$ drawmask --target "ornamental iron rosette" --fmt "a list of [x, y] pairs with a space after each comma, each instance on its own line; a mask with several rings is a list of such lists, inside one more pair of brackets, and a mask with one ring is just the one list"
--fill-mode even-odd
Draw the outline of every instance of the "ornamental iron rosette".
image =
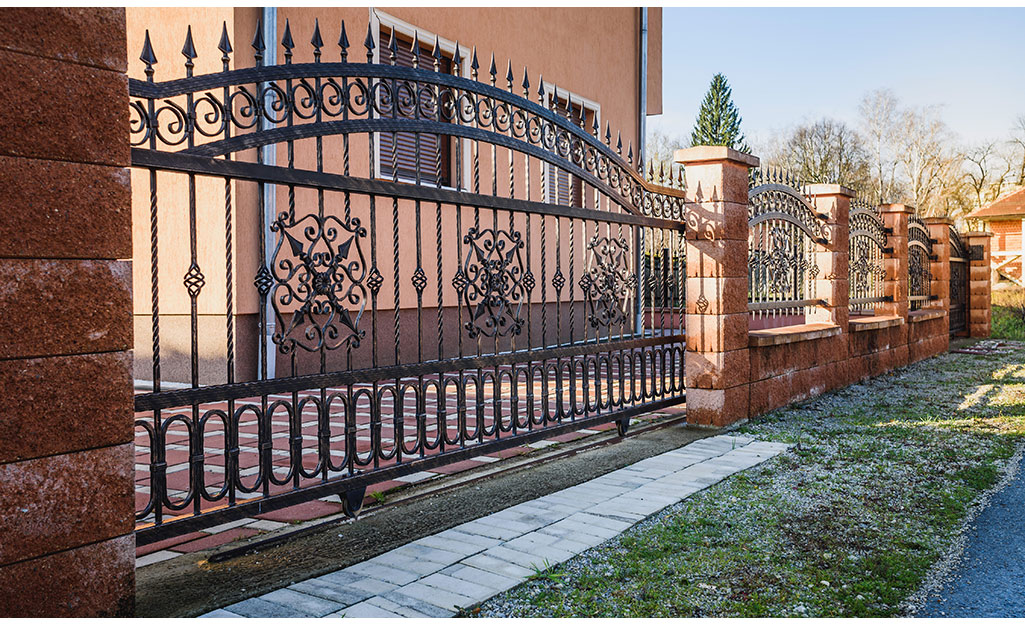
[[470, 316], [465, 326], [470, 337], [486, 336], [490, 337], [520, 334], [524, 323], [520, 313], [528, 292], [521, 251], [524, 246], [520, 232], [470, 227], [462, 241], [470, 247], [463, 265], [453, 279], [453, 285], [460, 294]]
[[636, 275], [629, 270], [629, 246], [625, 238], [600, 237], [597, 233], [588, 243], [588, 268], [578, 283], [586, 298], [589, 309], [589, 320], [593, 328], [625, 323], [628, 319], [629, 303], [637, 283]]
[[818, 266], [808, 260], [796, 235], [780, 225], [772, 224], [768, 231], [768, 249], [761, 249], [753, 245], [750, 254], [749, 270], [755, 274], [764, 269], [769, 276], [766, 286], [769, 293], [785, 298], [802, 299], [798, 296], [802, 289], [803, 277], [815, 278], [818, 274]]
[[[297, 348], [307, 351], [333, 350], [347, 345], [355, 349], [366, 334], [358, 326], [366, 305], [366, 286], [367, 268], [360, 241], [368, 234], [356, 217], [344, 221], [333, 216], [306, 215], [298, 219], [288, 213], [281, 213], [269, 228], [278, 234], [271, 270], [273, 280], [271, 300], [277, 322], [273, 339], [282, 353], [291, 353]], [[288, 308], [297, 305], [288, 322]]]

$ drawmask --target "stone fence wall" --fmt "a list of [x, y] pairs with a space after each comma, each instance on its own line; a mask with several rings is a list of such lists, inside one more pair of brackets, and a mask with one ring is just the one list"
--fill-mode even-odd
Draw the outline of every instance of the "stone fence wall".
[[[758, 158], [723, 147], [701, 146], [677, 151], [675, 160], [684, 166], [688, 198], [687, 269], [687, 357], [686, 362], [688, 422], [701, 425], [723, 426], [947, 351], [949, 339], [950, 275], [949, 220], [926, 219], [933, 246], [931, 298], [920, 310], [910, 311], [908, 280], [908, 222], [913, 209], [899, 204], [879, 206], [879, 213], [889, 231], [883, 290], [889, 301], [876, 305], [874, 315], [853, 317], [849, 315], [848, 218], [853, 192], [838, 185], [812, 185], [804, 190], [815, 210], [825, 216], [829, 244], [821, 244], [817, 256], [819, 272], [816, 289], [824, 304], [815, 307], [799, 325], [760, 330], [749, 330], [748, 289], [748, 211], [749, 169], [758, 165]], [[969, 330], [972, 337], [989, 336], [989, 284], [985, 275], [990, 245], [986, 233], [968, 233], [966, 243], [982, 253], [970, 262]]]

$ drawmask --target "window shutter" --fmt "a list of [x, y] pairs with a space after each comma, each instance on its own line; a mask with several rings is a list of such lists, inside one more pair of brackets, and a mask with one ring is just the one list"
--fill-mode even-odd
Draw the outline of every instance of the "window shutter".
[[[441, 184], [446, 185], [450, 184], [450, 162], [451, 137], [425, 133], [419, 133], [419, 151], [417, 150], [417, 133], [406, 132], [386, 133], [380, 134], [380, 168], [382, 178], [389, 179], [395, 177], [408, 180], [418, 180], [423, 184], [438, 184], [437, 151], [441, 149]], [[412, 42], [399, 36], [397, 40], [396, 66], [413, 68], [413, 56], [410, 48]], [[421, 46], [420, 55], [421, 68], [433, 68], [433, 59], [430, 55], [430, 51]], [[451, 60], [446, 57], [441, 60], [441, 72], [450, 72]], [[395, 115], [400, 118], [412, 119], [416, 115], [415, 111], [399, 112]], [[381, 29], [381, 41], [387, 41], [390, 37], [390, 30]], [[382, 50], [382, 54], [386, 58], [390, 51]], [[419, 152], [419, 164], [417, 157]]]

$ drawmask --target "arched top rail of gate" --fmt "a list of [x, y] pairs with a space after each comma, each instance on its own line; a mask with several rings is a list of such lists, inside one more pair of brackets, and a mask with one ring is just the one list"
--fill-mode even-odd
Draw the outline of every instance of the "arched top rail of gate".
[[[375, 39], [370, 28], [362, 48], [367, 62], [350, 62], [351, 48], [343, 26], [337, 49], [340, 61], [324, 62], [319, 23], [312, 41], [315, 63], [291, 63], [293, 43], [286, 24], [284, 64], [266, 65], [261, 33], [253, 41], [255, 67], [229, 69], [237, 60], [225, 29], [219, 47], [224, 68], [221, 72], [192, 76], [196, 51], [189, 31], [183, 52], [188, 77], [153, 83], [153, 66], [158, 63], [147, 36], [141, 59], [145, 64], [148, 80], [129, 79], [132, 142], [134, 165], [176, 166], [199, 173], [205, 167], [229, 174], [210, 160], [250, 149], [332, 135], [419, 133], [481, 142], [535, 157], [594, 187], [629, 214], [683, 221], [684, 197], [682, 175], [656, 184], [645, 179], [640, 153], [635, 162], [632, 143], [623, 156], [623, 143], [607, 121], [603, 134], [597, 118], [574, 120], [558, 109], [583, 106], [556, 86], [548, 90], [541, 75], [533, 85], [525, 68], [521, 80], [514, 77], [511, 61], [505, 73], [498, 70], [493, 57], [488, 70], [482, 70], [475, 49], [443, 55], [437, 40], [430, 54], [415, 40], [412, 45], [391, 41], [379, 51], [381, 62], [374, 62]], [[404, 54], [412, 56], [412, 67], [396, 65], [396, 55], [402, 45]], [[468, 52], [472, 57], [470, 77], [459, 75]], [[451, 65], [453, 74], [442, 71], [443, 58]]]
[[781, 317], [784, 324], [801, 323], [807, 307], [823, 303], [816, 296], [815, 281], [819, 273], [816, 257], [819, 247], [829, 243], [826, 216], [817, 212], [802, 190], [804, 185], [794, 176], [780, 168], [751, 169], [748, 199], [749, 237], [749, 309], [755, 318]]

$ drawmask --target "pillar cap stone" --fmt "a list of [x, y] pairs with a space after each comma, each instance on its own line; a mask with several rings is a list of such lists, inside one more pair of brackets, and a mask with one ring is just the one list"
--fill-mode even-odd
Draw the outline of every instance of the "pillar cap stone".
[[710, 162], [723, 161], [734, 162], [752, 167], [758, 167], [760, 162], [758, 157], [724, 146], [693, 146], [693, 147], [675, 150], [674, 161], [685, 165]]
[[937, 224], [938, 225], [953, 225], [954, 221], [948, 217], [941, 217], [937, 216], [935, 217], [929, 217], [923, 218], [923, 222], [929, 225]]
[[820, 183], [816, 183], [805, 186], [804, 193], [810, 196], [818, 196], [841, 195], [853, 198], [857, 193], [853, 190], [840, 184]]
[[881, 212], [904, 213], [913, 214], [915, 211], [914, 207], [902, 204], [892, 203], [894, 204], [880, 204], [878, 208]]
[[979, 231], [973, 231], [965, 233], [965, 237], [992, 237], [995, 235], [991, 232]]

